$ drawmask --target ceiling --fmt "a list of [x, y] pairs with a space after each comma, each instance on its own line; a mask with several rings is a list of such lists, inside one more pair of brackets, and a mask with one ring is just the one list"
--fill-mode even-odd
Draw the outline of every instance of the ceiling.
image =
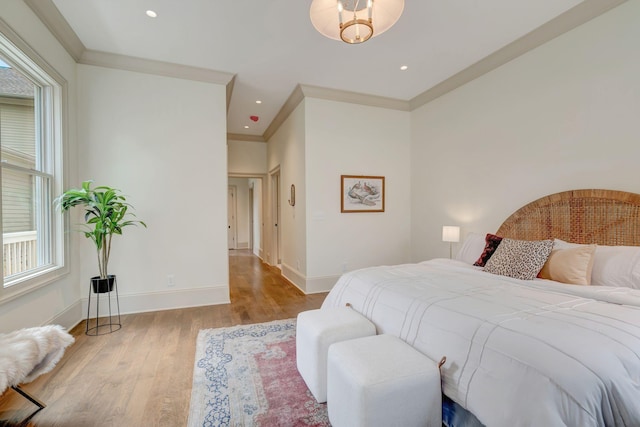
[[[394, 27], [361, 45], [350, 45], [323, 37], [315, 30], [309, 19], [310, 0], [46, 0], [58, 9], [86, 50], [165, 62], [227, 73], [233, 78], [227, 123], [228, 133], [262, 137], [298, 84], [385, 97], [408, 102], [562, 14], [567, 15], [584, 3], [598, 3], [604, 0], [405, 0], [404, 12]], [[41, 8], [42, 0], [27, 1], [32, 8]], [[149, 18], [145, 13], [149, 8], [157, 12], [157, 18]], [[260, 117], [257, 123], [249, 119], [253, 115]], [[406, 71], [399, 70], [402, 65], [409, 66]]]

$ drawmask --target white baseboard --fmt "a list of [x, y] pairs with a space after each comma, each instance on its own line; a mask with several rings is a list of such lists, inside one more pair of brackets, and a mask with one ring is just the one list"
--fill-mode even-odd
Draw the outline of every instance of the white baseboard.
[[290, 282], [304, 293], [306, 294], [306, 278], [299, 272], [290, 266], [282, 262], [281, 266], [281, 270], [282, 276]]
[[264, 252], [261, 248], [256, 250], [254, 247], [253, 253], [257, 256], [262, 260], [264, 261]]
[[[223, 285], [200, 288], [145, 293], [139, 294], [131, 294], [119, 295], [120, 311], [121, 314], [126, 314], [184, 308], [212, 305], [216, 305], [230, 303], [229, 292], [228, 286]], [[108, 300], [105, 294], [100, 296], [100, 315], [108, 313]], [[96, 294], [91, 294], [91, 306], [90, 316], [95, 316], [96, 299]], [[88, 296], [82, 299], [82, 313], [86, 316], [88, 300]], [[115, 300], [115, 293], [111, 292], [112, 313], [116, 313]]]
[[[58, 314], [53, 317], [48, 321], [44, 323], [46, 325], [51, 324], [55, 324], [63, 326], [67, 330], [69, 331], [84, 319], [83, 315], [83, 305], [79, 299], [75, 303], [68, 307], [62, 312]], [[85, 303], [84, 308], [86, 310], [86, 305]], [[86, 312], [84, 310], [85, 316]]]
[[321, 293], [330, 291], [337, 282], [341, 276], [339, 275], [337, 276], [325, 276], [309, 278], [307, 280], [307, 294]]
[[301, 273], [287, 264], [283, 263], [282, 266], [282, 275], [297, 287], [305, 294], [310, 294], [327, 292], [331, 290], [339, 278], [341, 276], [326, 276], [310, 278], [306, 277]]
[[237, 248], [240, 249], [248, 249], [249, 247], [249, 242], [238, 242]]

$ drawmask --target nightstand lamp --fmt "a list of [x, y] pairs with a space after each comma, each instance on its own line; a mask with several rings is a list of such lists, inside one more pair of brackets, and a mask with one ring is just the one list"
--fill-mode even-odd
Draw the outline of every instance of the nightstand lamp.
[[452, 257], [452, 242], [460, 242], [460, 226], [443, 226], [442, 233], [442, 242], [449, 242], [450, 246], [450, 260]]

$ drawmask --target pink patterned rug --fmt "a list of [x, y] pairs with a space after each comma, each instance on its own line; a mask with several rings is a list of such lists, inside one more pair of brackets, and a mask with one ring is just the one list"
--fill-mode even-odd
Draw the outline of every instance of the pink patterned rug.
[[318, 404], [297, 371], [295, 349], [295, 318], [280, 321], [218, 329], [200, 330], [197, 341], [196, 357], [188, 427], [247, 426], [280, 426], [284, 427], [305, 426], [321, 427], [330, 425], [327, 415], [326, 404]]

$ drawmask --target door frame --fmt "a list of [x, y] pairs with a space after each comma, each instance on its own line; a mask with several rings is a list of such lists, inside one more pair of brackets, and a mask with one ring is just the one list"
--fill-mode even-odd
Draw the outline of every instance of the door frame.
[[[233, 247], [228, 247], [232, 245], [227, 245], [229, 250], [234, 250], [238, 248], [238, 244], [237, 240], [238, 236], [238, 232], [237, 227], [238, 227], [237, 218], [237, 185], [228, 185], [228, 193], [227, 202], [229, 205], [229, 199], [231, 196], [233, 201], [231, 206], [228, 206], [228, 210], [227, 214], [228, 218], [228, 230], [230, 229], [233, 233]], [[229, 218], [229, 212], [231, 212], [231, 218]], [[228, 241], [229, 239], [229, 230], [228, 232]]]
[[271, 220], [270, 224], [270, 228], [272, 232], [272, 239], [270, 247], [272, 248], [272, 254], [270, 258], [270, 262], [272, 265], [279, 266], [281, 265], [281, 240], [282, 236], [281, 211], [281, 175], [280, 166], [279, 165], [269, 171], [269, 195]]
[[[264, 251], [270, 247], [270, 237], [267, 232], [265, 225], [267, 218], [268, 199], [267, 196], [267, 174], [254, 174], [232, 173], [228, 173], [228, 178], [240, 178], [257, 179], [261, 181], [261, 208], [262, 218], [260, 218], [260, 239], [262, 248], [258, 248], [259, 257], [266, 262]], [[250, 247], [253, 246], [253, 235], [251, 239]]]

